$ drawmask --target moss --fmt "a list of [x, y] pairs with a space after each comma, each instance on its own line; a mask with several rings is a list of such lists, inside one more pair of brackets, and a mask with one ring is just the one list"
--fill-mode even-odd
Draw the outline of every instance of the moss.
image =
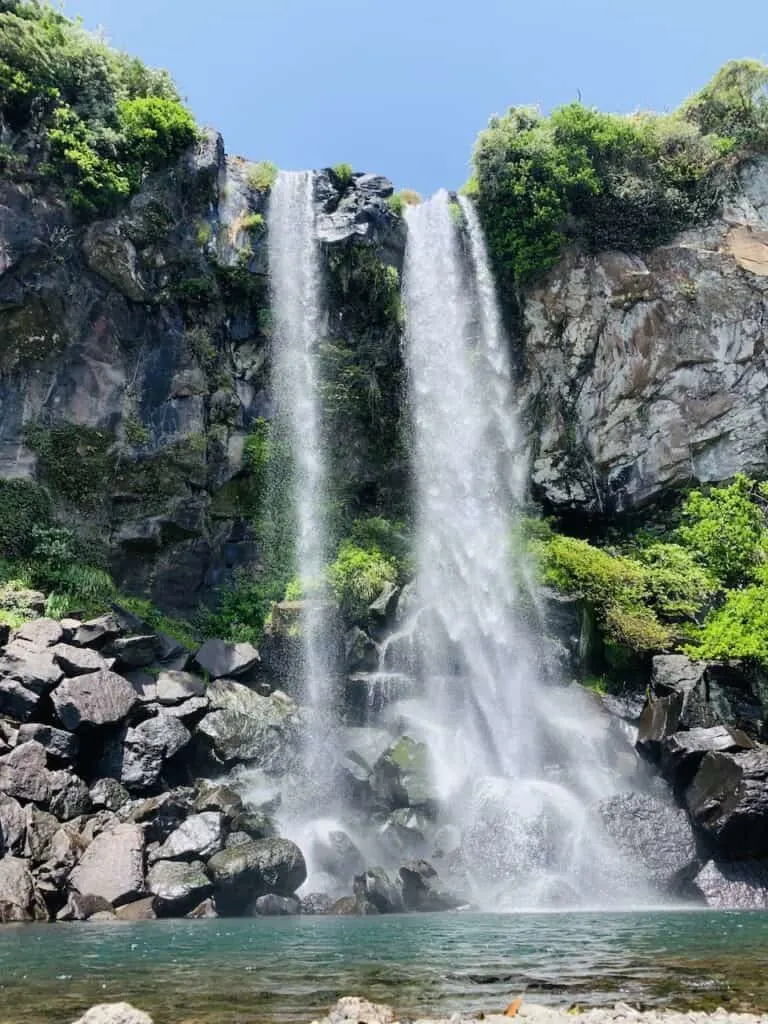
[[0, 552], [5, 557], [15, 557], [27, 555], [31, 552], [34, 541], [33, 532], [34, 527], [49, 523], [53, 516], [53, 506], [49, 493], [35, 482], [23, 480], [0, 480]]
[[139, 447], [148, 444], [151, 438], [151, 434], [149, 430], [141, 421], [137, 414], [133, 413], [126, 418], [124, 427], [125, 438], [129, 445]]
[[269, 161], [259, 161], [250, 166], [247, 172], [247, 181], [250, 188], [257, 192], [267, 192], [273, 186], [278, 174], [278, 169], [277, 165]]
[[112, 433], [70, 423], [47, 427], [40, 424], [29, 424], [25, 432], [26, 443], [38, 456], [38, 475], [55, 495], [85, 510], [90, 510], [110, 498], [114, 474], [114, 454], [116, 439]]

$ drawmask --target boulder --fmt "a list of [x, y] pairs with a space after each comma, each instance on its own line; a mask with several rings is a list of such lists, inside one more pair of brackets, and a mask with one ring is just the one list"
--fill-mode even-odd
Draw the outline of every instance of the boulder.
[[369, 618], [379, 625], [386, 625], [394, 616], [400, 594], [400, 588], [392, 583], [386, 583], [382, 590], [372, 603], [368, 606], [368, 612]]
[[122, 627], [116, 616], [110, 613], [84, 622], [76, 629], [72, 637], [72, 643], [77, 646], [98, 648], [115, 639], [121, 635]]
[[299, 719], [296, 703], [278, 691], [269, 696], [263, 696], [236, 682], [220, 679], [208, 687], [208, 696], [212, 709], [198, 724], [196, 734], [203, 737], [224, 765], [243, 760], [273, 772], [282, 772], [290, 763], [298, 743]]
[[301, 912], [306, 915], [326, 915], [331, 913], [333, 902], [331, 898], [328, 894], [320, 892], [315, 892], [301, 898]]
[[56, 915], [57, 921], [83, 921], [100, 912], [112, 912], [112, 905], [102, 897], [91, 894], [81, 894], [74, 891], [69, 893], [67, 903]]
[[48, 649], [39, 650], [17, 643], [8, 646], [0, 658], [0, 714], [7, 714], [20, 721], [27, 721], [34, 713], [43, 695], [51, 691], [63, 677], [63, 671], [54, 661]]
[[238, 794], [226, 785], [216, 784], [201, 780], [196, 785], [193, 807], [196, 812], [213, 811], [220, 813], [226, 821], [230, 821], [243, 810], [242, 800]]
[[692, 819], [704, 839], [719, 860], [740, 860], [750, 858], [768, 857], [768, 749], [762, 748], [736, 754], [713, 752], [706, 753], [693, 780], [685, 792], [685, 801]]
[[130, 821], [143, 824], [148, 842], [163, 842], [177, 828], [190, 812], [192, 791], [183, 787], [129, 804], [119, 810], [122, 817], [127, 816]]
[[50, 857], [52, 840], [60, 827], [60, 822], [51, 814], [40, 810], [29, 803], [24, 809], [26, 826], [24, 856], [30, 858], [33, 864], [40, 864], [44, 862]]
[[735, 728], [721, 725], [708, 728], [694, 728], [668, 736], [660, 742], [660, 757], [662, 773], [677, 793], [681, 793], [691, 783], [705, 754], [710, 751], [735, 752], [754, 748], [754, 744], [744, 732]]
[[87, 814], [91, 809], [91, 801], [89, 791], [85, 782], [77, 776], [68, 771], [49, 772], [50, 790], [49, 812], [61, 821], [68, 821], [80, 815]]
[[35, 741], [28, 741], [17, 746], [9, 753], [0, 758], [0, 792], [21, 800], [45, 803], [49, 800], [51, 790], [50, 775], [46, 767], [46, 755], [43, 746]]
[[150, 861], [182, 859], [187, 860], [199, 859], [206, 860], [221, 849], [224, 844], [223, 816], [217, 812], [209, 811], [191, 815], [174, 830], [150, 858]]
[[180, 861], [161, 860], [153, 864], [149, 871], [147, 882], [149, 890], [154, 894], [157, 913], [161, 916], [184, 916], [212, 893], [212, 884], [206, 873], [204, 865], [199, 861], [186, 862]]
[[379, 652], [378, 645], [372, 640], [370, 636], [357, 626], [353, 626], [344, 636], [344, 668], [347, 673], [376, 670], [379, 663]]
[[768, 860], [747, 860], [745, 861], [719, 862], [708, 861], [694, 879], [694, 883], [708, 906], [717, 909], [768, 910]]
[[57, 892], [63, 888], [69, 875], [79, 860], [87, 844], [87, 840], [79, 832], [74, 823], [69, 825], [65, 824], [59, 826], [52, 836], [47, 852], [47, 858], [37, 869], [38, 884], [47, 884], [50, 891]]
[[432, 823], [428, 816], [418, 809], [408, 807], [398, 809], [390, 813], [378, 829], [378, 835], [393, 855], [401, 855], [412, 856], [423, 850], [427, 835], [432, 827]]
[[130, 798], [128, 790], [114, 778], [101, 778], [92, 784], [89, 791], [93, 809], [106, 809], [110, 811], [116, 811], [125, 805]]
[[[322, 1024], [392, 1024], [395, 1018], [392, 1008], [384, 1004], [375, 1004], [356, 996], [341, 998], [331, 1009], [328, 1017], [323, 1019]], [[101, 1024], [101, 1022], [86, 1022], [86, 1024]]]
[[353, 883], [353, 891], [358, 904], [369, 902], [379, 913], [393, 913], [402, 912], [404, 908], [402, 893], [399, 886], [395, 884], [383, 868], [375, 867], [365, 871], [355, 877]]
[[187, 745], [191, 737], [189, 732], [179, 719], [164, 714], [147, 720], [134, 728], [128, 728], [110, 740], [105, 749], [105, 755], [100, 764], [102, 774], [116, 779], [130, 791], [153, 789], [157, 785], [165, 763]]
[[214, 919], [218, 917], [218, 914], [214, 900], [210, 898], [204, 900], [185, 916], [190, 919]]
[[0, 923], [46, 920], [48, 916], [41, 898], [36, 891], [28, 860], [6, 855], [0, 861]]
[[214, 855], [208, 863], [208, 868], [215, 887], [217, 907], [225, 913], [239, 914], [258, 897], [270, 891], [279, 895], [291, 895], [306, 881], [307, 873], [305, 861], [300, 849], [290, 840], [278, 838], [257, 840], [222, 851]]
[[[159, 673], [156, 680], [156, 699], [160, 704], [169, 705], [181, 704], [191, 698], [201, 698], [205, 695], [206, 684], [202, 678], [186, 671], [170, 671], [166, 670]], [[205, 702], [201, 706], [205, 706]]]
[[444, 888], [436, 870], [430, 863], [424, 860], [412, 860], [400, 867], [399, 872], [401, 883], [403, 904], [406, 911], [432, 912], [452, 910], [466, 902]]
[[427, 746], [404, 735], [381, 755], [374, 766], [370, 779], [370, 783], [374, 799], [390, 811], [400, 807], [431, 807], [434, 803], [434, 794], [429, 776]]
[[142, 831], [137, 825], [125, 823], [97, 836], [86, 850], [70, 877], [70, 885], [82, 894], [93, 894], [103, 897], [116, 907], [144, 895], [144, 837]]
[[151, 703], [147, 705], [147, 710], [152, 713], [157, 714], [162, 713], [169, 716], [177, 718], [183, 721], [194, 718], [209, 707], [209, 702], [206, 696], [190, 698], [177, 705], [170, 705], [158, 703]]
[[9, 855], [23, 854], [24, 850], [26, 831], [26, 817], [24, 809], [15, 799], [0, 792], [0, 858]]
[[99, 1004], [91, 1008], [72, 1024], [153, 1024], [151, 1017], [128, 1003], [120, 1002]]
[[79, 740], [76, 735], [41, 723], [28, 723], [21, 725], [18, 734], [18, 743], [22, 744], [29, 741], [35, 741], [42, 745], [47, 755], [55, 760], [70, 763], [77, 757], [79, 750]]
[[64, 636], [63, 630], [58, 621], [48, 618], [39, 618], [26, 623], [16, 631], [14, 639], [25, 641], [38, 648], [50, 647], [61, 642]]
[[322, 872], [327, 873], [342, 884], [351, 884], [353, 877], [363, 872], [365, 867], [363, 855], [347, 833], [340, 830], [330, 830], [326, 837], [316, 839], [312, 848], [312, 860]]
[[136, 900], [117, 908], [115, 915], [118, 920], [124, 921], [135, 922], [156, 919], [157, 915], [154, 908], [155, 897], [151, 896]]
[[110, 665], [102, 655], [93, 649], [82, 648], [66, 643], [59, 643], [51, 648], [50, 652], [56, 664], [60, 666], [66, 676], [73, 677], [109, 669]]
[[598, 804], [598, 812], [606, 832], [626, 858], [627, 870], [636, 872], [639, 881], [648, 880], [661, 892], [677, 896], [691, 896], [692, 892], [690, 883], [698, 868], [696, 849], [693, 833], [685, 812], [671, 803], [646, 794], [633, 793], [617, 795]]
[[254, 837], [243, 831], [234, 831], [229, 833], [225, 841], [225, 848], [230, 849], [235, 847], [249, 844]]
[[106, 656], [115, 658], [119, 668], [127, 670], [141, 668], [151, 665], [155, 662], [159, 651], [158, 637], [154, 634], [135, 636], [119, 637], [105, 645], [103, 649]]
[[200, 670], [214, 680], [226, 677], [236, 677], [244, 674], [256, 665], [259, 661], [259, 651], [249, 643], [233, 643], [218, 639], [210, 639], [198, 650], [195, 656], [195, 663]]
[[232, 823], [233, 829], [246, 834], [252, 839], [260, 839], [269, 838], [277, 835], [277, 828], [272, 818], [261, 810], [244, 809], [235, 816]]
[[298, 898], [289, 896], [282, 896], [272, 893], [268, 893], [256, 899], [253, 905], [254, 914], [265, 916], [286, 916], [299, 914], [301, 910], [301, 903]]
[[53, 691], [52, 698], [57, 715], [66, 728], [73, 731], [84, 726], [100, 726], [118, 722], [126, 717], [138, 702], [137, 694], [126, 679], [112, 671], [102, 670], [66, 680]]

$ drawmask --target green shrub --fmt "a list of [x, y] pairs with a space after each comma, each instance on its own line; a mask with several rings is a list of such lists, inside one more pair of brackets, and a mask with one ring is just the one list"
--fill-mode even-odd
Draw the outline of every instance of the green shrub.
[[338, 163], [331, 170], [337, 184], [340, 188], [344, 189], [352, 182], [353, 176], [353, 169], [351, 165], [347, 163]]
[[351, 619], [359, 619], [364, 617], [370, 604], [378, 595], [386, 584], [396, 584], [398, 574], [395, 560], [376, 548], [363, 548], [351, 540], [345, 540], [340, 544], [336, 559], [328, 568], [328, 581], [343, 613]]
[[410, 189], [403, 189], [389, 197], [387, 201], [389, 209], [398, 216], [402, 216], [407, 206], [419, 205], [422, 200], [420, 194], [414, 190]]
[[730, 486], [714, 488], [706, 492], [694, 491], [687, 498], [682, 509], [682, 521], [677, 531], [678, 538], [718, 581], [727, 587], [740, 586], [754, 578], [756, 571], [766, 562], [766, 526], [764, 513], [753, 499], [762, 495], [765, 491], [744, 475], [738, 475]]
[[269, 161], [260, 161], [248, 167], [247, 176], [247, 181], [250, 188], [257, 192], [266, 192], [270, 190], [274, 184], [278, 174], [278, 169], [277, 165]]
[[605, 609], [615, 603], [637, 605], [647, 597], [646, 577], [643, 567], [636, 560], [615, 555], [594, 546], [585, 540], [556, 534], [547, 544], [534, 546], [541, 560], [545, 582], [565, 592], [579, 595], [597, 609]]
[[692, 552], [677, 544], [655, 543], [640, 551], [638, 556], [645, 568], [645, 578], [649, 601], [661, 616], [672, 619], [685, 618], [693, 619], [714, 596], [718, 588], [717, 582], [711, 574], [697, 562]]
[[118, 124], [122, 136], [121, 147], [131, 164], [138, 167], [142, 175], [159, 168], [170, 162], [193, 143], [197, 137], [197, 128], [193, 118], [177, 99], [170, 99], [153, 96], [146, 96], [123, 100], [118, 103]]
[[189, 650], [195, 650], [199, 645], [199, 638], [190, 623], [186, 620], [167, 616], [156, 607], [149, 600], [120, 594], [117, 598], [117, 603], [144, 621], [154, 630], [168, 634]]
[[257, 234], [262, 232], [266, 226], [263, 215], [257, 212], [251, 212], [242, 219], [242, 229]]
[[695, 641], [687, 645], [683, 650], [692, 658], [710, 660], [732, 659], [736, 658], [753, 660], [763, 665], [768, 665], [768, 585], [755, 585], [729, 592], [722, 607], [710, 614]]
[[605, 614], [605, 624], [608, 638], [613, 642], [633, 652], [641, 653], [668, 650], [673, 646], [674, 640], [671, 630], [661, 623], [652, 609], [641, 605], [635, 606], [626, 606], [616, 603], [608, 607]]
[[730, 137], [738, 144], [764, 149], [768, 144], [768, 65], [758, 60], [745, 59], [731, 61], [724, 65], [707, 85], [684, 104], [681, 111], [684, 116], [696, 124], [702, 133]]
[[32, 552], [35, 542], [34, 531], [52, 520], [53, 508], [50, 496], [42, 487], [32, 481], [0, 479], [0, 554], [5, 558], [15, 558], [28, 556]]

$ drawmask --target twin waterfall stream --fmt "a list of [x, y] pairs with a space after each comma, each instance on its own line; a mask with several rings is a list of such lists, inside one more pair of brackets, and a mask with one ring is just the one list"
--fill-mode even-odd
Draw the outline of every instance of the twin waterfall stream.
[[[482, 232], [472, 203], [442, 193], [407, 212], [407, 240], [403, 282], [406, 322], [405, 348], [415, 500], [416, 592], [395, 633], [383, 643], [381, 672], [411, 679], [413, 694], [390, 709], [391, 742], [404, 734], [427, 745], [442, 849], [422, 851], [444, 878], [457, 871], [468, 900], [485, 909], [579, 906], [600, 907], [638, 906], [650, 898], [643, 879], [603, 834], [594, 808], [601, 800], [633, 788], [630, 750], [579, 686], [562, 686], [547, 642], [541, 605], [526, 560], [512, 542], [526, 489], [526, 464], [515, 412], [513, 379]], [[312, 173], [279, 173], [269, 206], [269, 261], [274, 319], [273, 366], [276, 424], [293, 450], [296, 568], [302, 581], [320, 581], [329, 553], [324, 446], [315, 354], [325, 324], [320, 249], [316, 239]], [[344, 804], [335, 769], [343, 749], [323, 601], [311, 598], [302, 602], [303, 690], [308, 727], [299, 797], [282, 802], [283, 830], [307, 852], [311, 873], [306, 890], [332, 888], [324, 877], [313, 873], [312, 847], [332, 829], [344, 829], [366, 857], [366, 864], [394, 868], [400, 863], [379, 839], [380, 827]]]

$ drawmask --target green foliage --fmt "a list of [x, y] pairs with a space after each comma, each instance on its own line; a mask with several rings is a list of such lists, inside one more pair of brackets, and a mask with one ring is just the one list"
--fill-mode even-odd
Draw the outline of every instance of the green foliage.
[[257, 234], [263, 232], [266, 226], [265, 220], [262, 214], [257, 212], [251, 212], [243, 218], [241, 223], [244, 230]]
[[476, 200], [498, 274], [505, 285], [514, 286], [550, 268], [559, 258], [564, 244], [573, 238], [591, 251], [608, 248], [642, 250], [664, 241], [677, 231], [706, 217], [713, 209], [719, 195], [717, 175], [729, 153], [743, 145], [764, 148], [768, 142], [768, 67], [756, 61], [737, 61], [725, 66], [707, 87], [674, 114], [621, 116], [603, 113], [575, 102], [559, 108], [546, 118], [536, 108], [514, 107], [505, 116], [494, 118], [478, 139], [474, 154], [474, 174], [463, 191]]
[[403, 189], [392, 195], [387, 201], [389, 209], [398, 216], [402, 216], [407, 206], [419, 205], [422, 200], [420, 194], [414, 190], [410, 189]]
[[730, 61], [721, 68], [707, 85], [684, 104], [681, 113], [696, 124], [702, 133], [718, 135], [731, 138], [739, 145], [764, 149], [768, 144], [768, 65], [759, 60], [744, 59]]
[[277, 165], [269, 161], [259, 161], [248, 168], [247, 175], [247, 181], [250, 188], [257, 192], [265, 192], [271, 189], [278, 175], [278, 169]]
[[740, 590], [729, 591], [722, 607], [713, 612], [707, 619], [695, 642], [686, 646], [684, 650], [690, 657], [714, 660], [740, 658], [753, 660], [764, 665], [768, 664], [768, 585], [752, 585]]
[[44, 156], [36, 168], [64, 186], [74, 207], [87, 214], [109, 211], [138, 188], [146, 174], [173, 161], [196, 138], [197, 130], [189, 112], [184, 108], [167, 73], [147, 69], [140, 61], [115, 51], [76, 22], [70, 21], [49, 5], [31, 1], [0, 9], [0, 119], [16, 134], [30, 133]]
[[34, 530], [51, 521], [53, 513], [52, 502], [47, 492], [36, 483], [24, 480], [0, 480], [0, 554], [5, 558], [13, 558], [24, 557], [31, 554], [34, 544]]
[[397, 582], [397, 567], [394, 559], [386, 555], [377, 547], [362, 548], [352, 540], [343, 540], [339, 547], [336, 559], [328, 568], [328, 581], [343, 613], [351, 619], [359, 619], [364, 617], [370, 604], [378, 595], [386, 584]]
[[54, 493], [83, 510], [105, 500], [110, 494], [114, 471], [113, 447], [115, 442], [113, 435], [92, 428], [67, 423], [48, 427], [38, 424], [30, 424], [25, 431], [26, 442], [38, 455], [38, 471], [42, 480]]
[[764, 512], [754, 499], [765, 500], [766, 490], [743, 475], [738, 475], [730, 486], [711, 489], [707, 492], [695, 491], [688, 496], [682, 508], [682, 522], [677, 531], [681, 543], [693, 552], [698, 560], [726, 587], [737, 587], [753, 579], [758, 568], [766, 562], [766, 528]]
[[148, 600], [132, 596], [117, 595], [117, 603], [144, 621], [154, 630], [165, 633], [180, 643], [189, 650], [195, 650], [199, 645], [199, 637], [194, 630], [191, 624], [185, 620], [167, 616], [158, 609]]
[[347, 163], [338, 163], [331, 170], [337, 184], [340, 188], [345, 189], [351, 182], [353, 178], [353, 169], [351, 165]]
[[701, 610], [714, 596], [718, 588], [716, 581], [709, 571], [697, 562], [693, 553], [680, 545], [667, 543], [655, 543], [640, 551], [638, 556], [644, 567], [648, 599], [659, 615], [669, 619], [695, 618]]

